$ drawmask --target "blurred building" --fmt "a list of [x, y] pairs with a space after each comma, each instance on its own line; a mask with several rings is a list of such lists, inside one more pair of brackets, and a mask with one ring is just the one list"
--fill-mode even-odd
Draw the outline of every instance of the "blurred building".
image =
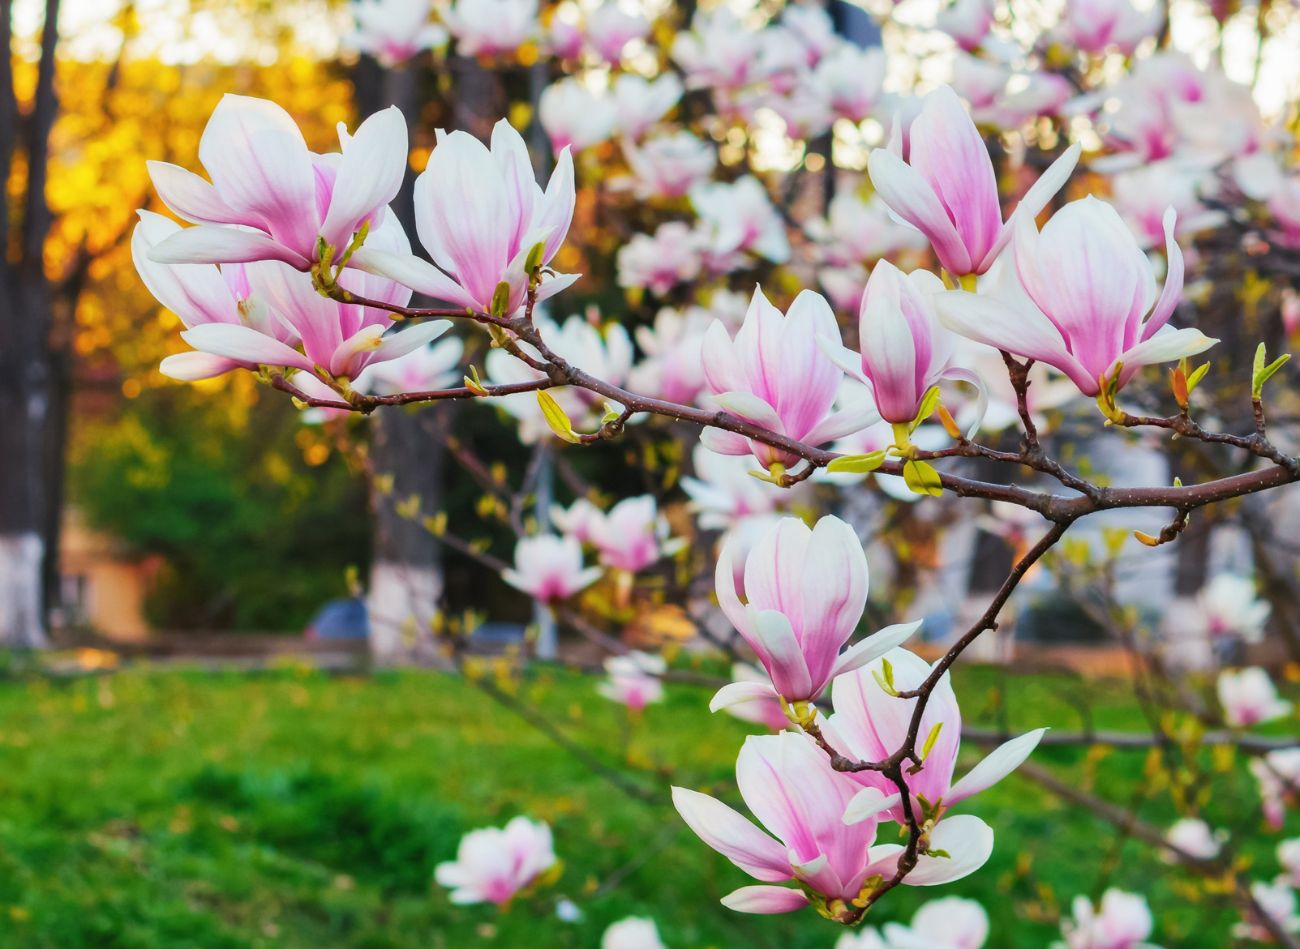
[[90, 529], [76, 511], [70, 508], [66, 511], [62, 531], [59, 572], [60, 581], [58, 614], [55, 625], [65, 628], [86, 629], [113, 640], [128, 642], [140, 641], [148, 637], [150, 629], [144, 615], [144, 604], [150, 570], [148, 560], [130, 554], [118, 540]]

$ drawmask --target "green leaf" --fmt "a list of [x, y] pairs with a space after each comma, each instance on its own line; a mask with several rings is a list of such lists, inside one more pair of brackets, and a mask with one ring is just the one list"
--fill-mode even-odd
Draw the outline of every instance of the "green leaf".
[[880, 670], [872, 670], [872, 674], [882, 691], [891, 696], [897, 696], [897, 690], [894, 683], [893, 667], [888, 659], [882, 659]]
[[938, 471], [934, 467], [923, 461], [910, 459], [904, 463], [903, 476], [906, 484], [914, 493], [936, 497], [942, 494], [942, 485]]
[[1210, 363], [1206, 362], [1193, 371], [1187, 378], [1187, 389], [1189, 394], [1194, 391], [1196, 387], [1201, 381], [1207, 373], [1210, 367]]
[[580, 443], [580, 439], [573, 429], [571, 421], [564, 410], [554, 398], [547, 391], [539, 391], [536, 396], [544, 417], [548, 425], [555, 434], [564, 441], [575, 444]]
[[876, 470], [883, 464], [887, 451], [883, 449], [866, 454], [841, 456], [834, 459], [827, 465], [827, 471], [838, 473], [866, 474]]
[[538, 270], [542, 265], [542, 261], [545, 250], [545, 246], [544, 242], [539, 242], [530, 248], [525, 263], [525, 272], [531, 274]]
[[[1290, 354], [1284, 354], [1266, 366], [1259, 366], [1260, 359], [1256, 360], [1257, 364], [1253, 375], [1252, 390], [1253, 399], [1257, 400], [1261, 398], [1263, 385], [1291, 359]], [[1263, 349], [1262, 343], [1257, 353], [1262, 353]]]
[[505, 281], [501, 281], [495, 288], [491, 302], [491, 315], [498, 318], [504, 318], [507, 314], [511, 292], [510, 284]]
[[939, 721], [934, 724], [927, 737], [920, 752], [920, 756], [923, 762], [927, 759], [937, 740], [941, 731], [943, 725], [943, 721]]
[[909, 430], [914, 430], [934, 412], [939, 403], [941, 395], [938, 385], [929, 388], [923, 396], [916, 415], [909, 425]]

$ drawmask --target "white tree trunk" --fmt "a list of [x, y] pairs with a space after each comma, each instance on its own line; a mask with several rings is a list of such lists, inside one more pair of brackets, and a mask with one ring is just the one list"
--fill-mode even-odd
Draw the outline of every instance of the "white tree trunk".
[[371, 569], [369, 595], [367, 600], [371, 653], [375, 662], [381, 665], [395, 665], [413, 662], [429, 662], [438, 660], [432, 633], [432, 627], [442, 589], [441, 571], [433, 566], [377, 561]]
[[43, 545], [40, 535], [36, 531], [16, 534], [0, 535], [0, 646], [15, 648], [43, 648], [47, 643], [43, 626], [41, 604]]

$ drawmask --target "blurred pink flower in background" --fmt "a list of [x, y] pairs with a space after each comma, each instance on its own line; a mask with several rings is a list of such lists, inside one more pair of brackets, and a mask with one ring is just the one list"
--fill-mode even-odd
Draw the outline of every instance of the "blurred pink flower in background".
[[518, 893], [527, 888], [557, 862], [549, 826], [520, 816], [513, 819], [503, 828], [483, 828], [469, 832], [461, 838], [455, 860], [439, 864], [434, 872], [437, 883], [452, 890], [451, 901], [456, 904], [491, 902], [504, 907]]

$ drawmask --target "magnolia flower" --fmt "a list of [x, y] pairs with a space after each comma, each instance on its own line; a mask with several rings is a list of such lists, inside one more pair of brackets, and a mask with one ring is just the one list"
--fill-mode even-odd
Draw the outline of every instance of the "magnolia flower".
[[622, 57], [625, 48], [629, 42], [646, 38], [652, 24], [643, 16], [628, 13], [611, 0], [607, 0], [586, 17], [585, 38], [590, 47], [603, 59], [616, 65]]
[[355, 0], [351, 8], [356, 21], [356, 30], [349, 39], [352, 46], [359, 51], [373, 56], [386, 65], [400, 65], [426, 49], [444, 46], [449, 38], [445, 29], [430, 22], [431, 0]]
[[[1250, 889], [1251, 895], [1260, 912], [1265, 915], [1278, 927], [1290, 934], [1300, 933], [1300, 916], [1297, 912], [1297, 897], [1289, 882], [1284, 879], [1280, 879], [1271, 884], [1260, 881], [1253, 883]], [[1276, 941], [1269, 929], [1255, 915], [1249, 915], [1233, 929], [1233, 937], [1272, 944]]]
[[591, 540], [599, 552], [601, 563], [614, 569], [635, 573], [680, 549], [684, 541], [669, 539], [669, 529], [666, 519], [658, 513], [654, 495], [644, 495], [624, 499], [613, 506], [593, 528]]
[[227, 263], [278, 260], [304, 271], [320, 259], [322, 242], [337, 258], [364, 227], [374, 232], [383, 222], [386, 208], [401, 187], [407, 159], [407, 131], [405, 119], [395, 107], [371, 115], [351, 137], [340, 124], [341, 154], [317, 155], [309, 151], [297, 124], [281, 107], [267, 100], [226, 94], [213, 112], [200, 139], [199, 157], [212, 183], [176, 165], [155, 161], [148, 162], [150, 176], [164, 204], [178, 216], [199, 226], [179, 231], [152, 249], [149, 257], [160, 264]]
[[1224, 712], [1225, 721], [1232, 727], [1248, 727], [1290, 715], [1291, 703], [1280, 699], [1274, 686], [1266, 671], [1261, 668], [1253, 667], [1234, 671], [1224, 669], [1217, 679], [1217, 695]]
[[1009, 221], [1003, 222], [993, 165], [978, 130], [951, 88], [942, 86], [925, 97], [920, 114], [910, 123], [908, 161], [903, 162], [903, 144], [898, 136], [892, 137], [889, 149], [873, 149], [868, 160], [870, 178], [884, 202], [901, 217], [927, 235], [943, 267], [955, 276], [985, 273], [1011, 238], [1016, 221], [1030, 222], [1064, 184], [1076, 164], [1080, 147], [1074, 144], [1048, 168], [1023, 197]]
[[732, 703], [777, 694], [791, 703], [816, 699], [832, 679], [867, 664], [910, 637], [921, 622], [889, 626], [840, 653], [859, 623], [867, 598], [868, 572], [866, 557], [853, 528], [834, 516], [825, 516], [811, 530], [798, 518], [783, 518], [759, 538], [745, 560], [744, 589], [748, 601], [742, 604], [734, 580], [735, 543], [729, 540], [719, 555], [715, 572], [716, 591], [722, 611], [757, 656], [772, 681], [768, 683], [733, 683], [720, 689], [709, 705], [714, 712]]
[[751, 253], [775, 263], [783, 263], [789, 258], [790, 248], [784, 224], [762, 184], [751, 174], [729, 183], [717, 182], [699, 185], [690, 192], [690, 199], [704, 229], [710, 236], [709, 250], [716, 256], [723, 257], [734, 254]]
[[1130, 56], [1142, 40], [1157, 33], [1164, 22], [1165, 12], [1163, 3], [1158, 0], [1147, 10], [1137, 10], [1129, 0], [1067, 0], [1064, 19], [1059, 27], [1063, 42], [1088, 53], [1099, 53], [1111, 46]]
[[727, 529], [748, 518], [771, 513], [790, 500], [789, 490], [749, 476], [753, 465], [748, 459], [714, 453], [703, 445], [697, 445], [691, 454], [695, 476], [682, 477], [682, 487], [691, 500], [690, 509], [697, 515], [699, 526], [704, 530]]
[[1212, 637], [1236, 636], [1247, 643], [1257, 643], [1263, 640], [1265, 625], [1271, 611], [1271, 604], [1257, 596], [1256, 585], [1251, 578], [1233, 574], [1222, 573], [1216, 575], [1196, 596], [1198, 615], [1203, 618], [1207, 633]]
[[604, 665], [608, 678], [597, 686], [598, 693], [611, 700], [624, 705], [634, 712], [641, 712], [647, 705], [663, 701], [663, 687], [661, 679], [667, 668], [664, 658], [637, 651], [633, 651], [621, 656], [613, 656], [606, 659]]
[[665, 294], [680, 283], [689, 282], [699, 275], [703, 261], [703, 238], [683, 222], [675, 221], [661, 224], [652, 235], [636, 234], [618, 250], [616, 258], [619, 286], [631, 288], [645, 288], [656, 294]]
[[1011, 70], [1003, 64], [989, 61], [964, 52], [959, 52], [954, 59], [951, 86], [955, 92], [970, 103], [973, 118], [979, 118], [982, 111], [994, 105], [1005, 89], [1012, 74]]
[[952, 38], [962, 50], [972, 52], [979, 48], [995, 20], [993, 0], [954, 0], [949, 6], [935, 15], [935, 27]]
[[634, 191], [640, 199], [656, 197], [668, 198], [685, 196], [692, 188], [708, 180], [716, 164], [716, 155], [713, 147], [685, 130], [649, 139], [639, 146], [630, 140], [624, 142], [623, 151], [634, 177]]
[[599, 579], [602, 571], [597, 567], [583, 569], [581, 544], [575, 537], [543, 534], [520, 539], [515, 548], [513, 569], [505, 569], [501, 576], [507, 583], [540, 601], [551, 602], [566, 599]]
[[759, 50], [761, 42], [756, 34], [745, 27], [730, 8], [723, 6], [710, 11], [696, 13], [691, 24], [691, 30], [678, 33], [671, 46], [671, 57], [685, 73], [688, 85], [693, 88], [711, 87], [723, 90], [737, 90], [758, 79], [760, 66]]
[[[253, 299], [244, 264], [229, 264], [224, 266], [183, 264], [171, 265], [157, 263], [149, 257], [153, 248], [182, 229], [167, 217], [141, 210], [131, 241], [132, 258], [142, 281], [159, 302], [178, 316], [188, 330], [207, 323], [246, 326], [291, 347], [297, 343], [297, 335], [266, 307]], [[212, 377], [240, 367], [255, 368], [256, 364], [246, 360], [229, 359], [204, 352], [193, 351], [167, 356], [159, 367], [163, 374], [184, 381], [193, 381]]]
[[1160, 244], [1164, 238], [1163, 219], [1167, 208], [1173, 208], [1176, 213], [1175, 235], [1192, 233], [1219, 225], [1227, 218], [1224, 212], [1208, 211], [1198, 198], [1199, 175], [1188, 171], [1176, 162], [1166, 161], [1150, 164], [1113, 176], [1111, 201], [1138, 238], [1139, 245], [1145, 250]]
[[635, 329], [635, 338], [645, 357], [630, 371], [629, 381], [633, 390], [643, 394], [673, 402], [689, 404], [694, 402], [706, 385], [702, 363], [702, 347], [705, 333], [712, 320], [708, 310], [698, 307], [689, 307], [683, 312], [670, 308], [663, 308], [657, 313], [652, 327], [640, 326]]
[[1217, 342], [1194, 328], [1175, 330], [1165, 327], [1182, 294], [1184, 260], [1173, 235], [1175, 213], [1168, 210], [1164, 220], [1168, 273], [1158, 301], [1150, 263], [1113, 207], [1092, 197], [1069, 203], [1051, 218], [1040, 234], [1028, 217], [1020, 220], [1014, 249], [1017, 274], [1026, 295], [1016, 298], [1017, 291], [1004, 285], [978, 295], [964, 292], [945, 294], [936, 302], [942, 322], [961, 335], [1020, 356], [1046, 363], [1065, 373], [1084, 395], [1098, 395], [1103, 381], [1115, 378], [1121, 387], [1142, 367], [1200, 353]]
[[1193, 818], [1182, 818], [1169, 827], [1165, 835], [1166, 842], [1180, 854], [1203, 860], [1213, 860], [1221, 852], [1223, 835], [1212, 830], [1206, 822]]
[[538, 105], [538, 116], [557, 153], [565, 149], [580, 151], [607, 140], [617, 131], [618, 117], [614, 101], [606, 95], [596, 93], [578, 79], [566, 78], [551, 84], [541, 94]]
[[556, 863], [550, 827], [542, 822], [533, 822], [521, 816], [513, 819], [503, 828], [483, 828], [469, 832], [460, 839], [456, 861], [440, 863], [435, 870], [435, 879], [439, 885], [452, 889], [451, 901], [456, 904], [491, 902], [504, 907], [519, 892], [532, 884]]
[[[352, 258], [352, 265], [388, 277], [419, 292], [477, 312], [511, 315], [522, 306], [530, 279], [524, 265], [539, 246], [538, 265], [548, 264], [565, 240], [573, 214], [575, 198], [572, 160], [567, 150], [562, 150], [544, 193], [535, 182], [526, 145], [518, 132], [502, 119], [493, 128], [490, 149], [469, 133], [437, 131], [437, 145], [414, 186], [415, 218], [420, 239], [434, 264], [408, 254], [396, 255], [363, 246]], [[578, 275], [545, 276], [537, 292], [537, 300], [547, 299], [572, 284]]]
[[557, 528], [565, 534], [573, 537], [583, 544], [594, 544], [594, 538], [599, 526], [604, 521], [604, 511], [585, 498], [578, 498], [567, 509], [554, 505], [549, 512], [551, 520]]
[[[631, 338], [620, 324], [596, 325], [594, 310], [591, 320], [574, 314], [559, 326], [546, 317], [534, 318], [535, 328], [549, 348], [565, 360], [615, 385], [620, 385], [628, 377], [633, 357]], [[494, 402], [519, 422], [519, 437], [526, 443], [532, 444], [553, 434], [534, 393], [524, 392], [495, 398]], [[605, 411], [604, 399], [591, 391], [576, 386], [551, 389], [551, 395], [576, 425], [598, 424]], [[545, 375], [501, 348], [488, 351], [485, 366], [488, 378], [498, 384], [515, 384], [541, 380]], [[519, 342], [519, 348], [537, 360], [541, 356], [529, 343]]]
[[448, 388], [460, 379], [458, 368], [465, 346], [460, 339], [453, 337], [440, 340], [435, 345], [422, 347], [391, 361], [372, 364], [354, 381], [353, 388], [362, 393], [387, 396]]
[[646, 917], [627, 917], [610, 925], [602, 935], [600, 949], [667, 949], [661, 940], [654, 920]]
[[820, 6], [798, 3], [785, 6], [781, 15], [779, 28], [766, 31], [770, 33], [783, 33], [791, 39], [802, 55], [803, 64], [810, 67], [818, 65], [824, 56], [843, 46], [830, 15]]
[[[830, 742], [848, 756], [863, 761], [878, 761], [889, 757], [905, 744], [916, 699], [903, 699], [884, 691], [885, 666], [888, 662], [896, 691], [918, 689], [932, 672], [930, 664], [902, 648], [894, 648], [860, 669], [836, 679], [832, 687], [833, 713], [823, 727]], [[998, 747], [956, 783], [953, 774], [961, 742], [961, 713], [947, 671], [933, 691], [921, 719], [918, 736], [930, 749], [918, 771], [909, 770], [907, 782], [917, 811], [938, 820], [950, 807], [996, 784], [1026, 760], [1047, 730], [1035, 729]], [[851, 777], [865, 788], [844, 814], [845, 822], [871, 818], [886, 809], [894, 820], [903, 821], [903, 808], [895, 785], [877, 771], [861, 771]]]
[[[926, 245], [924, 236], [910, 226], [894, 222], [886, 205], [875, 195], [865, 199], [859, 188], [847, 188], [837, 192], [830, 204], [825, 219], [813, 218], [805, 227], [808, 236], [818, 244], [819, 260], [834, 266], [845, 266], [874, 261], [900, 251], [923, 249]], [[865, 278], [852, 295], [853, 302], [857, 303], [865, 283]]]
[[1294, 802], [1296, 790], [1300, 785], [1300, 748], [1287, 748], [1269, 752], [1261, 758], [1252, 758], [1247, 766], [1258, 782], [1265, 819], [1273, 829], [1280, 829], [1284, 822], [1286, 805]]
[[834, 945], [834, 949], [892, 949], [875, 927], [863, 927], [855, 932], [849, 931], [842, 933]]
[[987, 913], [977, 901], [955, 897], [947, 897], [929, 901], [921, 906], [914, 915], [910, 926], [886, 924], [884, 931], [891, 949], [982, 949], [989, 935], [990, 927]]
[[[860, 429], [874, 421], [874, 410], [865, 401], [833, 413], [833, 405], [840, 391], [842, 374], [818, 342], [820, 336], [838, 342], [839, 328], [825, 299], [811, 291], [801, 291], [785, 316], [756, 288], [741, 328], [732, 339], [720, 321], [715, 321], [706, 332], [702, 353], [705, 376], [716, 402], [736, 417], [811, 445], [818, 445]], [[753, 454], [763, 466], [795, 464], [798, 456], [720, 429], [706, 428], [701, 435], [702, 444], [724, 455]]]
[[850, 44], [844, 44], [836, 47], [820, 59], [811, 76], [812, 87], [825, 102], [832, 114], [859, 123], [871, 115], [880, 101], [886, 68], [885, 53], [877, 47], [862, 49]]
[[[791, 724], [778, 696], [767, 687], [753, 690], [752, 697], [731, 702], [722, 709], [732, 717], [762, 725], [774, 732], [780, 732], [788, 728]], [[771, 679], [764, 671], [749, 664], [737, 662], [732, 665], [731, 676], [734, 683], [766, 686]]]
[[[882, 418], [897, 425], [914, 421], [927, 391], [944, 379], [960, 379], [977, 387], [986, 401], [984, 385], [976, 374], [952, 364], [957, 340], [936, 320], [934, 297], [943, 293], [942, 283], [934, 274], [920, 269], [906, 276], [884, 259], [874, 267], [861, 299], [859, 315], [859, 354], [847, 349], [828, 337], [825, 346], [840, 367], [871, 387], [876, 407]], [[971, 431], [972, 436], [983, 416], [982, 408]]]
[[[312, 397], [339, 398], [332, 386], [339, 380], [358, 380], [369, 366], [400, 358], [423, 347], [450, 328], [450, 320], [431, 321], [389, 333], [392, 323], [388, 311], [324, 298], [315, 290], [311, 277], [277, 260], [226, 266], [159, 264], [149, 252], [178, 232], [175, 224], [156, 215], [143, 215], [133, 237], [133, 254], [143, 279], [165, 305], [176, 308], [187, 328], [180, 336], [198, 352], [169, 357], [161, 368], [166, 374], [189, 380], [211, 377], [233, 368], [266, 366], [305, 371], [294, 378], [294, 385]], [[337, 279], [340, 286], [364, 298], [401, 305], [409, 301], [410, 291], [394, 282], [347, 268]], [[396, 219], [391, 219], [370, 238], [374, 245], [399, 250], [408, 246]]]
[[616, 111], [618, 123], [623, 135], [636, 140], [675, 107], [683, 95], [683, 85], [674, 73], [666, 73], [651, 80], [629, 73], [622, 73], [614, 80], [611, 93]]
[[583, 45], [583, 33], [581, 27], [574, 17], [564, 15], [570, 11], [560, 6], [551, 21], [547, 34], [550, 51], [558, 58], [569, 60], [575, 59], [581, 54]]
[[521, 46], [537, 35], [539, 29], [537, 19], [538, 9], [537, 0], [455, 0], [443, 14], [443, 19], [448, 29], [457, 40], [457, 51], [464, 56], [487, 56], [512, 54]]
[[1073, 904], [1073, 918], [1062, 922], [1063, 943], [1055, 944], [1056, 949], [1147, 949], [1157, 949], [1144, 942], [1152, 933], [1154, 924], [1152, 915], [1145, 899], [1141, 896], [1110, 888], [1103, 894], [1099, 911], [1095, 910], [1091, 902], [1084, 896], [1076, 897]]
[[1294, 176], [1285, 179], [1274, 191], [1268, 200], [1267, 207], [1279, 229], [1278, 235], [1281, 243], [1289, 247], [1300, 247], [1300, 177]]
[[1278, 860], [1285, 874], [1285, 878], [1292, 887], [1300, 887], [1300, 838], [1293, 838], [1280, 842], [1277, 848]]
[[[674, 804], [682, 818], [703, 841], [764, 885], [742, 887], [721, 899], [724, 906], [746, 913], [784, 913], [813, 903], [831, 918], [845, 919], [854, 911], [849, 903], [860, 898], [874, 875], [890, 877], [904, 848], [897, 844], [875, 844], [877, 821], [871, 820], [845, 827], [840, 818], [857, 785], [832, 768], [828, 759], [805, 735], [788, 732], [773, 736], [749, 736], [737, 759], [736, 776], [741, 798], [769, 833], [764, 833], [727, 805], [707, 795], [678, 787], [672, 789]], [[947, 856], [922, 856], [903, 882], [910, 885], [935, 885], [959, 879], [981, 867], [992, 851], [992, 831], [981, 819], [962, 815], [936, 825], [929, 838], [932, 852], [943, 851]], [[794, 879], [797, 888], [770, 885]]]

